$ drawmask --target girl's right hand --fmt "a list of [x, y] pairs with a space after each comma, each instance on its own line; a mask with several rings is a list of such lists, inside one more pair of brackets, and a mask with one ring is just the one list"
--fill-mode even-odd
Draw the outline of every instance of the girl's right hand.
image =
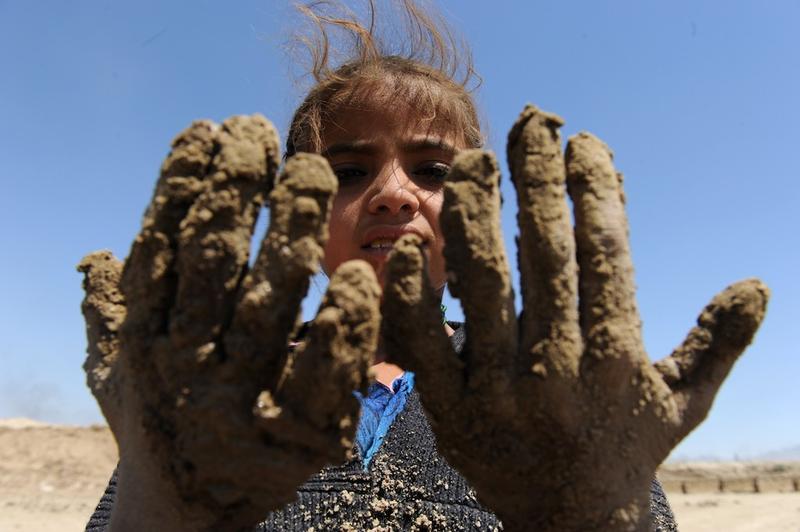
[[[174, 140], [140, 231], [124, 264], [105, 251], [88, 254], [78, 267], [85, 274], [83, 310], [87, 325], [88, 357], [85, 366], [89, 383], [115, 436], [120, 454], [119, 479], [111, 529], [209, 530], [246, 528], [259, 522], [270, 511], [294, 499], [297, 486], [328, 463], [342, 462], [351, 448], [358, 417], [358, 404], [351, 391], [362, 387], [377, 343], [379, 288], [369, 264], [352, 262], [338, 268], [306, 341], [290, 352], [287, 347], [309, 279], [317, 267], [327, 235], [327, 216], [338, 184], [324, 158], [302, 154], [291, 158], [273, 188], [279, 161], [278, 135], [267, 119], [257, 116], [229, 118], [220, 127], [208, 121], [195, 122]], [[248, 268], [249, 246], [257, 214], [269, 194], [271, 225], [252, 268]]]

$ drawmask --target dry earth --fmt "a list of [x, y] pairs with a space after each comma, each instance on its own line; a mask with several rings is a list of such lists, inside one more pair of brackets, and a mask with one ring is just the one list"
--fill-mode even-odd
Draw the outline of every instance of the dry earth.
[[691, 462], [665, 464], [660, 470], [659, 475], [666, 491], [682, 532], [716, 531], [737, 532], [764, 531], [800, 531], [800, 462]]
[[109, 430], [104, 426], [76, 427], [46, 425], [22, 419], [0, 420], [0, 531], [53, 531], [82, 530], [94, 508], [116, 462], [117, 450]]
[[[116, 448], [107, 428], [99, 426], [83, 427], [55, 426], [22, 419], [0, 420], [0, 531], [53, 531], [82, 530], [99, 497], [116, 462]], [[666, 488], [682, 532], [800, 531], [800, 491], [796, 491], [792, 481], [800, 481], [800, 462], [708, 462], [669, 464], [661, 468], [660, 477]], [[753, 481], [758, 478], [759, 493], [754, 493]], [[723, 480], [723, 492], [719, 493], [719, 479]]]

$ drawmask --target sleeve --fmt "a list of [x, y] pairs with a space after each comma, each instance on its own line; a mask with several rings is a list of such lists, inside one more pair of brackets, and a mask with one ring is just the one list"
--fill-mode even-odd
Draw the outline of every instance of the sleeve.
[[114, 502], [116, 497], [117, 479], [117, 470], [116, 467], [109, 481], [108, 485], [87, 524], [85, 528], [86, 532], [102, 532], [106, 530], [109, 524]]
[[665, 493], [661, 485], [657, 479], [653, 479], [651, 484], [650, 503], [650, 511], [652, 518], [655, 532], [678, 532], [678, 527]]

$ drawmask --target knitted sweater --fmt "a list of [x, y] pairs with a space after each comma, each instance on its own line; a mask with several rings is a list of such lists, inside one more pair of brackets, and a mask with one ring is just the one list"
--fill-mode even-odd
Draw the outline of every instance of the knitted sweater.
[[[281, 509], [270, 513], [255, 531], [324, 530], [358, 531], [363, 530], [499, 530], [503, 528], [496, 516], [479, 504], [465, 479], [438, 454], [433, 432], [423, 410], [417, 392], [413, 391], [409, 396], [405, 407], [392, 424], [383, 443], [365, 471], [357, 447], [354, 458], [343, 465], [327, 467], [299, 487], [297, 500]], [[651, 511], [657, 531], [670, 532], [677, 530], [672, 513], [660, 485], [654, 480], [651, 487]], [[85, 530], [94, 532], [104, 530], [108, 523], [116, 491], [116, 472]], [[461, 328], [452, 340], [459, 351], [463, 344], [464, 334]]]

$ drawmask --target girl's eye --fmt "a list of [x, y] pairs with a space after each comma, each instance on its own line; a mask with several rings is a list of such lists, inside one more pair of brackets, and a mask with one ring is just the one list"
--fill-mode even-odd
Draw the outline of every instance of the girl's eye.
[[420, 175], [435, 181], [443, 181], [447, 174], [450, 170], [450, 166], [448, 164], [440, 162], [436, 162], [427, 164], [415, 170], [414, 174]]
[[366, 176], [366, 172], [358, 167], [340, 167], [334, 169], [334, 173], [341, 184], [355, 181]]

